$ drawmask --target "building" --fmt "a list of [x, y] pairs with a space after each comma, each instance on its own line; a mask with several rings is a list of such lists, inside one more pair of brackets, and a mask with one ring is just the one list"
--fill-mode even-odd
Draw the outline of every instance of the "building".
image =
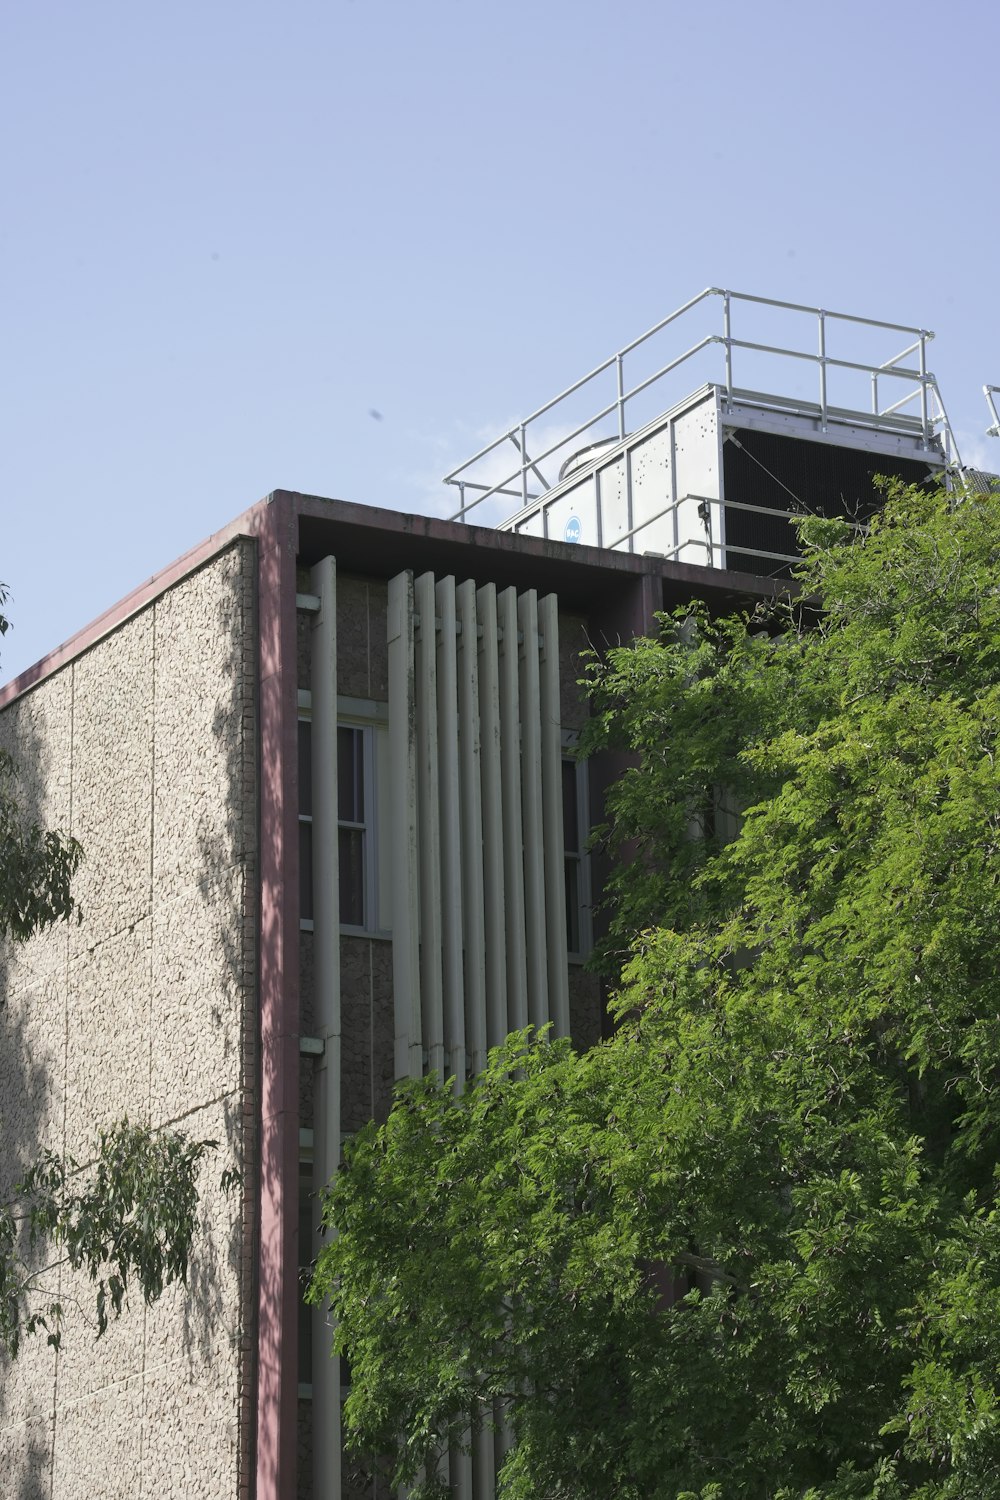
[[[795, 553], [787, 516], [805, 492], [826, 512], [865, 516], [877, 502], [874, 472], [920, 481], [945, 472], [954, 454], [918, 329], [914, 349], [873, 366], [823, 352], [828, 313], [819, 317], [819, 401], [764, 395], [732, 384], [733, 334], [722, 336], [727, 373], [633, 422], [632, 409], [652, 385], [626, 386], [623, 350], [594, 374], [613, 379], [611, 405], [545, 453], [532, 417], [512, 433], [518, 463], [512, 474], [458, 472], [463, 517], [474, 502], [518, 499], [516, 513], [497, 530], [277, 491], [144, 585], [0, 693], [0, 741], [20, 762], [31, 813], [78, 836], [87, 853], [77, 884], [84, 918], [5, 955], [0, 977], [0, 1109], [5, 1181], [43, 1145], [84, 1160], [94, 1132], [123, 1113], [220, 1142], [204, 1174], [204, 1226], [189, 1291], [131, 1311], [97, 1345], [72, 1326], [59, 1353], [32, 1339], [0, 1386], [0, 1467], [12, 1496], [298, 1497], [360, 1493], [339, 1451], [339, 1371], [322, 1318], [301, 1308], [299, 1267], [310, 1258], [314, 1186], [335, 1171], [343, 1136], [388, 1111], [394, 1078], [429, 1068], [468, 1077], [508, 1028], [548, 1022], [586, 1047], [602, 1034], [601, 990], [582, 966], [601, 869], [584, 840], [616, 765], [579, 766], [568, 753], [586, 711], [577, 690], [579, 651], [648, 632], [656, 612], [698, 598], [719, 609], [771, 594]], [[872, 382], [909, 379], [920, 414], [832, 404], [827, 383], [841, 367]], [[473, 1494], [472, 1463], [458, 1460], [452, 1479], [457, 1500]], [[550, 486], [541, 465], [583, 438]], [[240, 1191], [224, 1195], [221, 1174], [239, 1170]], [[475, 1489], [490, 1493], [479, 1454]], [[64, 1271], [59, 1294], [68, 1303], [75, 1289]]]

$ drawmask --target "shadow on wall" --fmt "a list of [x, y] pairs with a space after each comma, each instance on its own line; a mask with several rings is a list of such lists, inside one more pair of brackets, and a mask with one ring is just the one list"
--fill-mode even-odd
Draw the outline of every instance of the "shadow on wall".
[[[65, 994], [68, 936], [64, 925], [19, 946], [7, 939], [0, 944], [0, 1202], [11, 1203], [13, 1186], [46, 1148], [62, 1154]], [[42, 1333], [25, 1339], [17, 1362], [0, 1350], [0, 1467], [18, 1500], [49, 1494], [50, 1431], [56, 1356]], [[26, 824], [51, 822], [41, 791], [54, 777], [54, 767], [36, 722], [35, 705], [29, 699], [9, 709], [0, 719], [0, 747], [10, 753], [19, 769], [14, 788]], [[17, 1248], [27, 1257], [27, 1235], [22, 1233]]]
[[[113, 911], [119, 887], [112, 827], [123, 797], [113, 781], [135, 769], [139, 787], [129, 836], [141, 843], [148, 818], [149, 993], [135, 1009], [149, 1017], [149, 1038], [128, 1037], [126, 1045], [148, 1051], [148, 1114], [155, 1125], [218, 1138], [219, 1149], [202, 1162], [198, 1229], [186, 1289], [171, 1289], [148, 1316], [135, 1296], [119, 1325], [129, 1336], [128, 1361], [154, 1338], [158, 1346], [138, 1369], [147, 1427], [163, 1404], [163, 1438], [143, 1447], [151, 1487], [176, 1485], [181, 1471], [202, 1473], [206, 1493], [237, 1493], [254, 1468], [248, 1400], [254, 1388], [253, 1183], [256, 1076], [256, 554], [253, 542], [241, 540], [150, 606], [152, 731], [137, 734], [136, 764], [123, 768], [105, 748], [101, 771], [117, 809], [101, 808], [89, 835], [81, 831], [85, 860], [105, 863], [96, 873]], [[103, 932], [74, 961], [70, 995], [70, 930], [63, 926], [15, 950], [0, 951], [0, 1188], [8, 1188], [44, 1147], [64, 1151], [69, 1001], [84, 994], [86, 974], [99, 961]], [[60, 1355], [46, 1347], [44, 1333], [25, 1340], [17, 1362], [0, 1361], [0, 1491], [22, 1500], [50, 1492], [54, 1447], [59, 1450], [62, 1361], [72, 1358], [76, 1382], [93, 1332], [72, 1309]], [[10, 749], [23, 769], [20, 792], [26, 818], [69, 830], [71, 733], [75, 664], [14, 704], [0, 717], [0, 745]], [[131, 1493], [131, 1448], [95, 1429], [87, 1457]], [[92, 648], [113, 673], [135, 645], [130, 623]], [[84, 1377], [88, 1400], [100, 1398], [97, 1375]], [[65, 707], [65, 723], [52, 730], [53, 701]], [[95, 1370], [118, 1353], [104, 1346], [95, 1358]], [[227, 1194], [223, 1174], [236, 1182]]]
[[[257, 998], [257, 712], [256, 548], [242, 540], [227, 555], [231, 564], [207, 620], [197, 616], [189, 627], [203, 647], [188, 670], [198, 723], [210, 711], [209, 746], [191, 740], [188, 792], [197, 850], [196, 868], [189, 874], [203, 908], [195, 920], [204, 941], [192, 947], [186, 988], [196, 1013], [191, 1022], [200, 1044], [216, 1055], [217, 1070], [227, 1083], [221, 1097], [222, 1134], [204, 1179], [199, 1228], [183, 1304], [183, 1344], [192, 1383], [233, 1380], [218, 1410], [226, 1408], [231, 1464], [227, 1493], [252, 1480], [255, 1458], [250, 1417], [256, 1382], [256, 1287], [254, 1282], [255, 1190], [258, 1025]], [[213, 1447], [222, 1433], [207, 1434]], [[222, 1329], [229, 1347], [219, 1348]], [[229, 1362], [229, 1378], [220, 1367]]]

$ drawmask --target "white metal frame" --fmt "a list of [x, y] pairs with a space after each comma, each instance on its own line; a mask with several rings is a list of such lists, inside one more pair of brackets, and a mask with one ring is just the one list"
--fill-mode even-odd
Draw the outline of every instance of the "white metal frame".
[[993, 385], [987, 384], [982, 388], [993, 419], [991, 426], [987, 430], [987, 436], [1000, 437], [1000, 412], [998, 412], [995, 396], [1000, 393], [1000, 385]]
[[[607, 440], [593, 430], [612, 417], [617, 428], [616, 442], [627, 437], [629, 404], [709, 346], [720, 346], [723, 357], [721, 389], [725, 410], [747, 397], [762, 405], [788, 406], [778, 398], [739, 390], [734, 383], [735, 350], [778, 356], [817, 367], [817, 402], [805, 404], [824, 430], [831, 421], [844, 418], [879, 431], [917, 435], [925, 449], [939, 448], [948, 463], [960, 463], [954, 436], [933, 374], [927, 369], [927, 347], [934, 334], [929, 330], [713, 287], [698, 294], [447, 474], [444, 482], [458, 489], [460, 502], [451, 519], [464, 520], [488, 499], [499, 497], [514, 500], [522, 510], [551, 487], [540, 466], [577, 439]], [[721, 326], [665, 361], [651, 374], [629, 386], [626, 377], [626, 358], [672, 326], [680, 317], [712, 299], [721, 299]], [[735, 337], [734, 312], [740, 303], [806, 315], [815, 320], [815, 351]], [[828, 346], [833, 327], [861, 327], [909, 338], [905, 346], [877, 364], [832, 354]], [[578, 392], [604, 388], [598, 411], [540, 451], [529, 452], [529, 444], [543, 418], [558, 422], [559, 408]], [[871, 407], [848, 412], [831, 406], [828, 399], [828, 371], [849, 370], [869, 375]], [[517, 450], [518, 462], [498, 481], [490, 482], [481, 477], [487, 463], [492, 465], [509, 442]], [[902, 381], [909, 384], [901, 396], [882, 406], [884, 385]], [[917, 415], [907, 415], [904, 409], [916, 403]], [[903, 363], [915, 355], [916, 365]]]

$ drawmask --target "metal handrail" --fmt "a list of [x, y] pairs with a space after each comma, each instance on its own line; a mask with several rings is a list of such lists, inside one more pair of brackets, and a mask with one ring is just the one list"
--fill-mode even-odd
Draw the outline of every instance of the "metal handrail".
[[[719, 344], [724, 348], [724, 379], [720, 384], [730, 410], [734, 400], [734, 352], [740, 350], [794, 359], [816, 365], [819, 377], [819, 415], [824, 428], [832, 409], [828, 403], [827, 374], [831, 369], [867, 373], [871, 379], [871, 412], [857, 412], [878, 427], [911, 402], [919, 399], [921, 416], [910, 419], [918, 425], [925, 447], [940, 435], [949, 459], [955, 442], [934, 376], [927, 370], [927, 343], [935, 336], [927, 329], [709, 286], [620, 349], [446, 475], [444, 482], [459, 488], [460, 506], [450, 519], [462, 519], [488, 499], [503, 495], [520, 498], [523, 509], [538, 497], [529, 493], [528, 474], [546, 482], [538, 465], [610, 416], [616, 416], [617, 442], [628, 436], [627, 411], [630, 402], [710, 345]], [[627, 389], [623, 365], [627, 356], [709, 298], [722, 298], [722, 333], [711, 332]], [[733, 308], [739, 302], [809, 315], [817, 320], [818, 343], [816, 352], [738, 338], [733, 335]], [[611, 370], [615, 372], [614, 394], [595, 413], [534, 455], [529, 454], [527, 442], [531, 426]], [[830, 321], [907, 335], [912, 339], [904, 349], [878, 364], [843, 358], [827, 352], [827, 329]], [[470, 470], [510, 442], [518, 449], [519, 463], [512, 471], [490, 485], [472, 477]], [[886, 379], [913, 381], [914, 389], [882, 410], [879, 404], [879, 381]], [[915, 353], [920, 357], [916, 368], [900, 363]], [[478, 492], [469, 501], [466, 489]]]
[[987, 430], [986, 436], [1000, 437], [1000, 416], [994, 396], [1000, 393], [1000, 385], [993, 385], [987, 384], [982, 388], [993, 418], [993, 423]]

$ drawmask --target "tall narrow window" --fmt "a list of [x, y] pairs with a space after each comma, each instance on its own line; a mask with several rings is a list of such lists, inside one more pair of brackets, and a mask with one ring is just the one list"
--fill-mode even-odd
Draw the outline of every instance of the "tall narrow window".
[[586, 957], [591, 946], [589, 867], [586, 850], [587, 827], [586, 764], [566, 755], [562, 762], [562, 779], [567, 942], [569, 957], [579, 959]]
[[340, 920], [344, 925], [367, 927], [367, 835], [368, 831], [366, 778], [366, 731], [359, 727], [339, 726], [337, 731], [338, 753], [338, 791]]
[[300, 718], [298, 722], [299, 838], [299, 871], [300, 917], [311, 923], [313, 918], [312, 829], [312, 777], [311, 724], [309, 720]]
[[[367, 930], [375, 924], [375, 896], [372, 886], [373, 875], [370, 842], [373, 828], [372, 807], [373, 748], [371, 727], [338, 725], [337, 733], [338, 841], [340, 922], [344, 925]], [[312, 746], [311, 723], [307, 717], [298, 720], [300, 918], [311, 924], [314, 917], [312, 771]]]

